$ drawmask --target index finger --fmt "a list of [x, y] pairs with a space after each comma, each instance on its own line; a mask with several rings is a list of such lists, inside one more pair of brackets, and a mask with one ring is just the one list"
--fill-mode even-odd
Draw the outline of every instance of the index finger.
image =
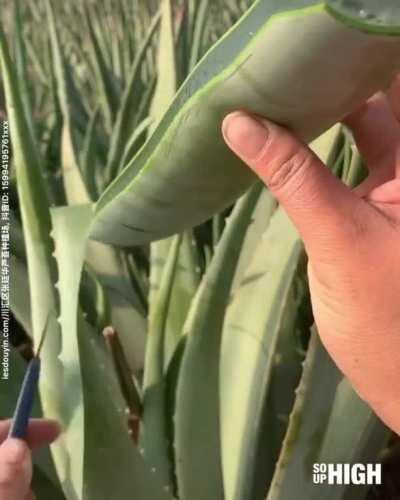
[[391, 180], [394, 176], [397, 153], [400, 141], [400, 125], [396, 118], [388, 96], [381, 92], [374, 96], [360, 108], [345, 118], [344, 122], [352, 131], [357, 146], [367, 164], [370, 171], [379, 170], [387, 172], [387, 180]]
[[[58, 437], [61, 432], [60, 426], [56, 421], [44, 419], [31, 419], [28, 426], [27, 443], [32, 448], [40, 447], [51, 443]], [[11, 425], [11, 420], [0, 421], [0, 443], [6, 439]]]

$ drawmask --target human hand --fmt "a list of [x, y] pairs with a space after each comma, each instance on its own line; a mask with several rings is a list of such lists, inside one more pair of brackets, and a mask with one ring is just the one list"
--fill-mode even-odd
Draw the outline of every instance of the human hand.
[[51, 443], [57, 438], [60, 432], [60, 427], [56, 422], [48, 420], [31, 420], [28, 429], [27, 442], [17, 439], [6, 439], [10, 428], [11, 423], [8, 419], [7, 421], [0, 421], [0, 500], [32, 500], [34, 497], [30, 489], [32, 477], [32, 466], [30, 448], [40, 447]]
[[284, 208], [298, 229], [304, 242], [309, 259], [309, 276], [314, 316], [322, 341], [339, 367], [350, 380], [361, 397], [366, 400], [387, 425], [400, 434], [400, 77], [388, 96], [381, 92], [344, 121], [353, 132], [357, 145], [369, 168], [369, 177], [354, 190], [349, 189], [327, 169], [308, 147], [304, 145], [286, 130], [268, 121], [240, 112], [233, 113], [224, 119], [223, 130], [225, 140], [234, 152], [245, 161], [265, 183]]

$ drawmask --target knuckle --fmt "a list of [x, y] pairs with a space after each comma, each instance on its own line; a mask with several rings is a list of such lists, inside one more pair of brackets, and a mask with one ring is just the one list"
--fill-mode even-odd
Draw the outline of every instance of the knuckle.
[[292, 154], [287, 158], [273, 161], [270, 165], [269, 179], [268, 182], [270, 189], [274, 191], [280, 191], [284, 189], [290, 189], [292, 192], [300, 189], [304, 181], [306, 172], [311, 163], [312, 159], [309, 153], [305, 151], [301, 151]]

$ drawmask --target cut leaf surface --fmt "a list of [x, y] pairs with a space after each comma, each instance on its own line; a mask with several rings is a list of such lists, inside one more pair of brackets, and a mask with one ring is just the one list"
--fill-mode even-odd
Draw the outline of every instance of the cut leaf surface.
[[400, 41], [398, 37], [364, 33], [343, 23], [328, 12], [326, 3], [309, 0], [288, 0], [282, 1], [258, 0], [236, 26], [214, 46], [197, 66], [180, 89], [174, 101], [148, 142], [97, 202], [95, 221], [91, 233], [93, 238], [124, 246], [160, 239], [202, 222], [234, 201], [254, 182], [254, 176], [228, 148], [223, 141], [220, 128], [224, 116], [233, 110], [244, 109], [267, 117], [290, 128], [303, 140], [308, 142], [338, 121], [377, 90], [388, 86], [395, 70], [400, 52]]

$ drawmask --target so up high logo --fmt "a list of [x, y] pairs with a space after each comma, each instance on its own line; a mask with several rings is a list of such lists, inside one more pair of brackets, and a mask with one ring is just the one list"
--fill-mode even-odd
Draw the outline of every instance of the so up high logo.
[[380, 485], [382, 482], [382, 471], [381, 464], [331, 464], [322, 463], [313, 465], [313, 483], [317, 485], [319, 484], [338, 485]]

